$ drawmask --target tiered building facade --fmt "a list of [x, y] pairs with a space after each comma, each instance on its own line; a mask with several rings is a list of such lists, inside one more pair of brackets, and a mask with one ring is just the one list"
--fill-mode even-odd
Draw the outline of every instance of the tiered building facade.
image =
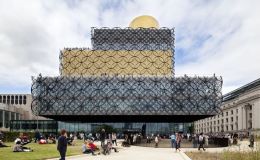
[[[187, 77], [189, 76], [177, 77], [174, 76], [174, 30], [166, 28], [158, 28], [159, 24], [153, 17], [147, 16], [141, 16], [132, 21], [129, 28], [122, 29], [120, 28], [92, 28], [91, 35], [92, 49], [84, 48], [66, 48], [60, 52], [60, 75], [56, 77], [44, 77], [40, 75], [33, 80], [32, 89], [32, 110], [34, 114], [60, 121], [68, 121], [94, 123], [119, 123], [126, 128], [131, 128], [137, 126], [159, 132], [164, 128], [165, 132], [171, 132], [173, 127], [170, 123], [179, 122], [189, 122], [214, 115], [220, 112], [222, 80], [221, 77]], [[150, 128], [158, 128], [155, 130]]]

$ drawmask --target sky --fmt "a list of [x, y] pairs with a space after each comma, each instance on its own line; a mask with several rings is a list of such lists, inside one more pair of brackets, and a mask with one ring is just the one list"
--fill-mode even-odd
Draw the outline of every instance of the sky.
[[37, 77], [40, 73], [44, 76], [59, 76], [59, 51], [65, 47], [91, 47], [90, 38], [91, 27], [128, 27], [131, 20], [140, 15], [151, 15], [157, 19], [161, 27], [175, 28], [175, 75], [180, 76], [185, 74], [190, 75], [211, 76], [215, 73], [218, 76], [222, 76], [223, 80], [223, 94], [227, 93], [256, 79], [260, 78], [260, 0], [254, 0], [146, 0], [94, 0], [90, 1], [86, 0], [5, 0], [0, 0], [0, 93], [31, 93], [31, 87], [32, 76]]

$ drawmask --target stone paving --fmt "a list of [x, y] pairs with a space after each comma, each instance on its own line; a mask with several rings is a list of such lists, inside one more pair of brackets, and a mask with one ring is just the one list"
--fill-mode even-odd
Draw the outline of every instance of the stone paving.
[[[119, 151], [119, 153], [115, 153], [114, 151], [109, 155], [101, 155], [93, 156], [89, 154], [80, 155], [68, 157], [66, 157], [66, 159], [71, 160], [86, 160], [84, 159], [93, 160], [191, 160], [184, 152], [203, 152], [205, 151], [200, 151], [196, 148], [181, 148], [181, 152], [176, 152], [175, 149], [169, 148], [158, 148], [146, 147], [132, 146], [130, 147], [118, 147]], [[253, 151], [251, 150], [253, 149], [248, 147], [249, 143], [248, 141], [240, 141], [238, 145], [233, 145], [229, 147], [210, 148], [206, 148], [206, 152], [217, 153], [225, 151]], [[255, 146], [253, 150], [257, 150], [258, 149], [260, 145], [259, 143], [255, 143], [254, 147]], [[58, 158], [54, 159], [50, 159], [53, 160], [58, 160]]]
[[[152, 148], [144, 147], [130, 146], [132, 147], [119, 148], [119, 152], [117, 153], [116, 154], [113, 150], [110, 155], [102, 155], [92, 156], [91, 154], [81, 155], [76, 156], [66, 157], [67, 160], [114, 160], [191, 160], [182, 152], [175, 152], [175, 150], [171, 148]], [[58, 158], [54, 159], [51, 160], [58, 160]]]

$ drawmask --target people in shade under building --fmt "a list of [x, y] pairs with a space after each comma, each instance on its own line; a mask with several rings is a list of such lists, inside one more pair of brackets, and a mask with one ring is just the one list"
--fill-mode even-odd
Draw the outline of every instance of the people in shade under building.
[[105, 129], [102, 129], [100, 135], [101, 146], [103, 146], [105, 143], [106, 136]]
[[200, 133], [198, 141], [199, 146], [198, 149], [199, 150], [202, 148], [205, 152], [206, 149], [204, 147], [205, 142], [205, 138], [203, 133]]
[[171, 147], [174, 148], [175, 148], [176, 138], [175, 133], [174, 133], [170, 136], [171, 142]]
[[64, 129], [63, 128], [60, 132], [61, 136], [58, 138], [58, 142], [57, 149], [59, 152], [61, 157], [60, 160], [65, 160], [66, 153], [67, 149], [67, 131]]

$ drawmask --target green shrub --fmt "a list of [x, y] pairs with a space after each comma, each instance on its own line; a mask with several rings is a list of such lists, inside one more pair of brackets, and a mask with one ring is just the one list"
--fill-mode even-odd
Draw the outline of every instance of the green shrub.
[[[4, 134], [3, 141], [6, 142], [13, 142], [18, 136], [19, 138], [19, 136], [21, 132], [3, 132]], [[25, 135], [28, 136], [29, 140], [30, 139], [34, 138], [34, 133], [32, 132], [22, 132], [24, 136]]]

